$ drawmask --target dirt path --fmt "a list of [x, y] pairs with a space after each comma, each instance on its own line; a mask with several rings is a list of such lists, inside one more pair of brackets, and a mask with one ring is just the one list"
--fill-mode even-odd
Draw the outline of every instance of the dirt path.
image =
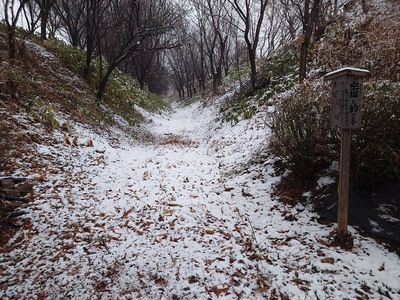
[[306, 207], [285, 207], [270, 197], [271, 186], [280, 179], [273, 176], [273, 168], [269, 163], [253, 166], [248, 163], [248, 157], [260, 151], [267, 135], [263, 120], [246, 121], [233, 128], [215, 121], [216, 114], [211, 110], [194, 105], [186, 108], [177, 108], [175, 113], [155, 118], [148, 129], [155, 137], [155, 144], [122, 143], [117, 147], [112, 147], [105, 138], [93, 135], [94, 148], [55, 146], [43, 146], [40, 150], [43, 160], [43, 182], [37, 187], [37, 198], [29, 210], [30, 223], [10, 241], [10, 250], [0, 255], [1, 266], [0, 299], [11, 299], [35, 297], [41, 299], [218, 299], [339, 299], [361, 295], [378, 298], [380, 293], [399, 296], [400, 286], [396, 280], [400, 264], [398, 258], [379, 247], [371, 240], [356, 235], [356, 246], [352, 253], [329, 247], [329, 234], [334, 228], [317, 224]]

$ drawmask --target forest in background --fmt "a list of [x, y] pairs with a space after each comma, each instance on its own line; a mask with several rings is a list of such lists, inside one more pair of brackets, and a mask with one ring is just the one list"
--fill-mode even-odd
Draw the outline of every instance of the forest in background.
[[18, 54], [18, 43], [15, 38], [18, 24], [24, 24], [27, 36], [36, 33], [43, 41], [57, 36], [72, 46], [85, 51], [86, 57], [80, 73], [87, 81], [91, 78], [94, 64], [100, 64], [100, 74], [96, 74], [98, 98], [102, 97], [110, 75], [117, 67], [135, 78], [142, 89], [146, 87], [152, 92], [161, 93], [173, 87], [181, 97], [190, 97], [205, 90], [206, 82], [211, 81], [214, 94], [223, 84], [222, 78], [231, 72], [236, 72], [240, 80], [246, 81], [247, 74], [240, 74], [240, 66], [247, 63], [252, 89], [258, 88], [265, 83], [265, 79], [258, 75], [256, 63], [257, 59], [290, 42], [297, 43], [299, 55], [298, 80], [302, 81], [307, 75], [306, 64], [311, 43], [320, 39], [328, 26], [335, 22], [338, 16], [353, 4], [345, 1], [331, 0], [195, 0], [177, 1], [121, 0], [117, 1], [105, 0], [98, 1], [56, 0], [38, 0], [30, 1], [2, 0], [4, 20], [8, 36], [9, 56], [12, 61]]

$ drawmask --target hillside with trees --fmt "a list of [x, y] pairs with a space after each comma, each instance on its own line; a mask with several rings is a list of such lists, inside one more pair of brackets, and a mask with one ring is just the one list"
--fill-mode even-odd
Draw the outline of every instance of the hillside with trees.
[[[400, 3], [395, 0], [217, 0], [166, 1], [162, 0], [1, 0], [0, 20], [0, 299], [11, 299], [258, 299], [397, 299], [400, 294], [399, 275], [400, 213]], [[340, 149], [340, 130], [330, 127], [331, 91], [325, 74], [344, 67], [367, 69], [372, 75], [363, 81], [362, 128], [352, 130], [350, 177], [349, 234], [345, 242], [337, 240], [336, 208]]]

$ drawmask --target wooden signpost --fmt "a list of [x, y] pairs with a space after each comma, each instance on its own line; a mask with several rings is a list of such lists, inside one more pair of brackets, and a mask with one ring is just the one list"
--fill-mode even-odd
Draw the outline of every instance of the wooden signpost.
[[363, 94], [362, 93], [362, 81], [364, 77], [370, 76], [370, 72], [366, 70], [353, 68], [343, 68], [327, 74], [324, 78], [326, 80], [331, 80], [332, 103], [331, 116], [331, 128], [341, 128], [341, 142], [340, 165], [339, 183], [338, 192], [338, 218], [337, 241], [340, 243], [345, 243], [348, 236], [347, 225], [348, 227], [348, 200], [349, 190], [351, 130], [361, 127], [361, 111]]

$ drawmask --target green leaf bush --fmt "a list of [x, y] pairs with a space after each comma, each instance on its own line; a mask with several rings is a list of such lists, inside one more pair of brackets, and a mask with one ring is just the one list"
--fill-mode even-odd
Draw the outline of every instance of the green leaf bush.
[[250, 83], [250, 79], [236, 92], [234, 96], [229, 99], [222, 108], [223, 120], [229, 122], [233, 125], [237, 124], [241, 119], [248, 119], [254, 116], [262, 105], [269, 105], [269, 100], [276, 95], [287, 91], [291, 89], [297, 79], [298, 62], [298, 51], [293, 43], [282, 44], [280, 48], [270, 52], [267, 56], [260, 58], [257, 63], [258, 73], [257, 88], [253, 88]]

